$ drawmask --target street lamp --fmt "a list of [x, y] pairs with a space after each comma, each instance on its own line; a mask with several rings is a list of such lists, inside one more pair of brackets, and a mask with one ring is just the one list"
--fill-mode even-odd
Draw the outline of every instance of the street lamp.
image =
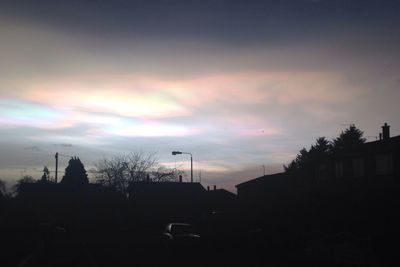
[[191, 153], [187, 152], [176, 151], [172, 151], [172, 155], [188, 154], [190, 155], [191, 159], [191, 183], [193, 183], [193, 158]]

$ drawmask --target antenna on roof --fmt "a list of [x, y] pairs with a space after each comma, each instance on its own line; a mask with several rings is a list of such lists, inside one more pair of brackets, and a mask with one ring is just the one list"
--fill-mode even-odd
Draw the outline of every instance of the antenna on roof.
[[262, 166], [263, 168], [263, 176], [265, 176], [266, 170], [264, 163]]

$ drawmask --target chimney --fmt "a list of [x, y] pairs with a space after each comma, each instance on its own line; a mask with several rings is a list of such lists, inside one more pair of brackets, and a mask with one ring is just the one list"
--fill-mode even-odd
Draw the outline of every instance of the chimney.
[[382, 140], [382, 133], [379, 133], [379, 140]]
[[214, 184], [213, 189], [216, 190], [216, 185], [215, 186]]
[[382, 132], [383, 140], [387, 140], [390, 139], [390, 127], [386, 122], [383, 127], [382, 125]]
[[179, 183], [182, 183], [182, 175], [179, 175]]

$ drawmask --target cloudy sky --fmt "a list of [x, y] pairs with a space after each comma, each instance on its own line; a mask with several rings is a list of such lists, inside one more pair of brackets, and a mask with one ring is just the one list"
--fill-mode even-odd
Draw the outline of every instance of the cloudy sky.
[[240, 1], [220, 0], [103, 1], [99, 0], [39, 1], [0, 1], [0, 179], [11, 181], [27, 174], [39, 178], [44, 165], [54, 171], [54, 152], [61, 152], [60, 168], [64, 169], [71, 154], [79, 156], [88, 169], [98, 160], [109, 155], [133, 151], [156, 152], [161, 163], [186, 170], [189, 166], [186, 155], [172, 156], [171, 150], [193, 152], [196, 181], [201, 168], [203, 185], [215, 184], [233, 191], [236, 183], [263, 175], [263, 164], [267, 173], [280, 171], [302, 147], [309, 147], [319, 135], [334, 139], [350, 122], [362, 129], [370, 142], [374, 140], [384, 122], [390, 123], [392, 135], [400, 135], [399, 101], [400, 97], [400, 4], [396, 1], [345, 0]]

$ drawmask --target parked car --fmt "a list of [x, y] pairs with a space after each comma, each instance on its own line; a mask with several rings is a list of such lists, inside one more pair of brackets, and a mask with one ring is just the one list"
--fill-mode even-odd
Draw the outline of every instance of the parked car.
[[195, 233], [193, 226], [191, 224], [183, 223], [169, 223], [165, 228], [165, 230], [163, 234], [163, 241], [165, 245], [191, 246], [194, 245], [198, 244], [200, 237], [199, 235]]

